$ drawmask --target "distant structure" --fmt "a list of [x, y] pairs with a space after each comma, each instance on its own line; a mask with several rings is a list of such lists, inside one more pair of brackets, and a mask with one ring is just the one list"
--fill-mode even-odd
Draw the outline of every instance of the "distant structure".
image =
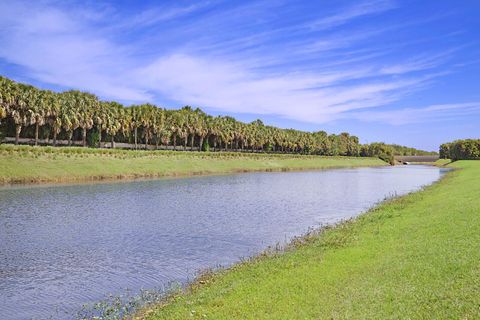
[[438, 160], [440, 156], [436, 155], [428, 155], [426, 156], [395, 156], [394, 158], [396, 163], [406, 164], [417, 163], [430, 162], [434, 162]]

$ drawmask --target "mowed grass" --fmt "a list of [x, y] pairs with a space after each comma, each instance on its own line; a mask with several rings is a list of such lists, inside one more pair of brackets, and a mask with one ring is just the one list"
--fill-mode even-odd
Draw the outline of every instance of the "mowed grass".
[[434, 165], [439, 166], [446, 166], [451, 163], [451, 160], [449, 159], [438, 159], [435, 163], [434, 161]]
[[59, 182], [64, 182], [109, 179], [157, 177], [208, 174], [218, 174], [251, 171], [270, 171], [320, 169], [339, 167], [376, 166], [388, 165], [376, 158], [340, 157], [328, 157], [296, 155], [259, 154], [216, 152], [194, 152], [111, 150], [106, 149], [37, 147], [0, 145], [0, 183]]
[[150, 319], [480, 319], [480, 161], [458, 161], [449, 166], [461, 169], [450, 173], [440, 182], [423, 191], [405, 196], [383, 204], [354, 220], [346, 222], [315, 235], [305, 237], [300, 244], [293, 245], [284, 252], [260, 257], [206, 277], [192, 285], [186, 294], [173, 295], [165, 304], [143, 313]]

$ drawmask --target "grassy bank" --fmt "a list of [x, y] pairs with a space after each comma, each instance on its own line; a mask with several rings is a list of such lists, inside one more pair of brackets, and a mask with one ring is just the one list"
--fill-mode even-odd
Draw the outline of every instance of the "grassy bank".
[[450, 173], [440, 182], [422, 191], [383, 204], [358, 218], [304, 239], [301, 244], [294, 245], [283, 253], [258, 258], [205, 278], [193, 285], [187, 294], [173, 296], [168, 304], [149, 311], [147, 319], [479, 319], [480, 312], [480, 161], [459, 161], [449, 166], [463, 169]]
[[117, 150], [78, 148], [61, 148], [0, 145], [0, 183], [70, 182], [109, 179], [123, 179], [208, 174], [219, 174], [252, 171], [277, 171], [319, 169], [342, 167], [375, 166], [386, 165], [386, 163], [376, 158], [338, 157], [328, 157], [297, 155], [290, 155], [211, 152], [136, 151], [128, 150]]

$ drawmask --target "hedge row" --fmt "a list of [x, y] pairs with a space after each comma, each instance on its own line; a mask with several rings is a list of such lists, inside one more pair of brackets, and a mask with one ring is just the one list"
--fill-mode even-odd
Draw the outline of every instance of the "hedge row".
[[448, 143], [442, 144], [440, 147], [440, 158], [444, 159], [459, 160], [476, 160], [480, 159], [480, 139], [466, 139], [464, 140], [458, 140]]

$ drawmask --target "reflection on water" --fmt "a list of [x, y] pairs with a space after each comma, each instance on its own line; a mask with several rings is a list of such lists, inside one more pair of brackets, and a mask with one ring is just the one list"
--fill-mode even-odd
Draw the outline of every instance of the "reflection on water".
[[423, 166], [402, 166], [398, 167], [349, 169], [310, 172], [264, 173], [106, 184], [0, 189], [0, 307], [3, 319], [44, 319], [58, 310], [73, 313], [84, 304], [99, 300], [107, 293], [123, 292], [127, 288], [137, 291], [143, 288], [159, 287], [173, 281], [183, 282], [192, 278], [198, 270], [221, 265], [228, 265], [278, 242], [283, 242], [314, 227], [354, 216], [388, 196], [404, 194], [436, 181], [443, 171], [435, 167]]

